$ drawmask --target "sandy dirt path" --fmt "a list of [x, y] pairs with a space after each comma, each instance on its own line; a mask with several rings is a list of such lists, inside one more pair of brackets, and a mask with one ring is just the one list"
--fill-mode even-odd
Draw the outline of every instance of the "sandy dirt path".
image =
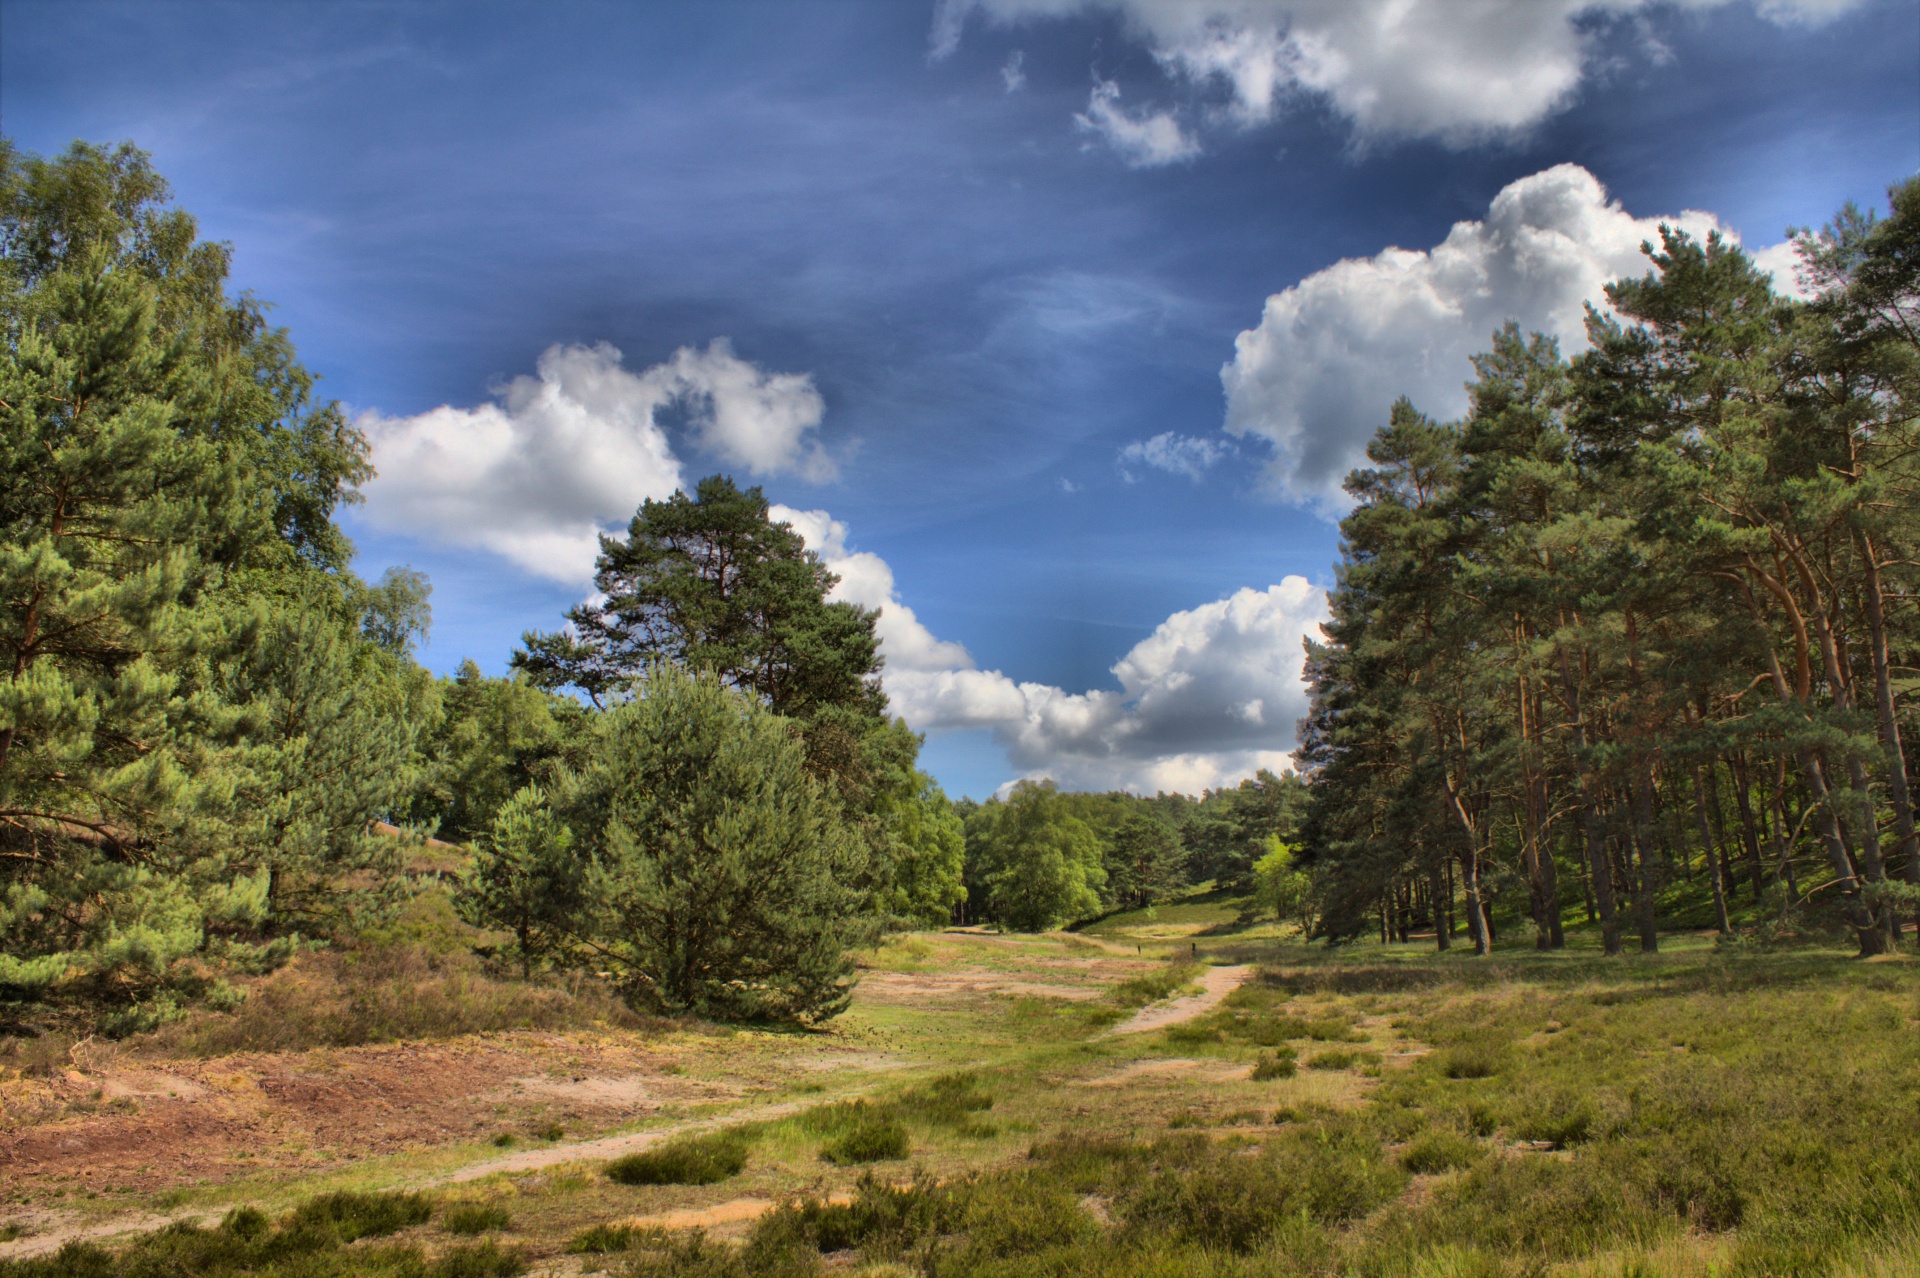
[[1129, 1019], [1108, 1031], [1109, 1035], [1133, 1034], [1161, 1029], [1196, 1018], [1217, 1006], [1235, 989], [1252, 976], [1255, 969], [1250, 965], [1209, 967], [1200, 978], [1201, 991], [1196, 994], [1170, 1000], [1144, 1008]]
[[[745, 1121], [771, 1120], [797, 1113], [804, 1107], [799, 1103], [780, 1103], [709, 1119], [684, 1122], [645, 1131], [530, 1149], [472, 1164], [451, 1173], [416, 1181], [417, 1187], [464, 1183], [497, 1174], [519, 1174], [577, 1161], [609, 1160], [642, 1150], [674, 1137], [716, 1130]], [[807, 1107], [844, 1098], [853, 1094], [823, 1094], [808, 1099]]]

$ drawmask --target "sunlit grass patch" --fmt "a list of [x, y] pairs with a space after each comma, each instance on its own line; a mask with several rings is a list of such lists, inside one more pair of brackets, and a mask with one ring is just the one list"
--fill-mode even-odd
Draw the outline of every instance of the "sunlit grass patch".
[[1191, 986], [1204, 970], [1204, 965], [1188, 962], [1172, 962], [1162, 968], [1133, 977], [1116, 985], [1109, 993], [1110, 1000], [1123, 1007], [1140, 1007], [1169, 998]]
[[825, 1143], [821, 1150], [821, 1157], [827, 1162], [844, 1166], [905, 1159], [911, 1151], [911, 1142], [905, 1127], [897, 1121], [886, 1118], [877, 1118], [854, 1127]]

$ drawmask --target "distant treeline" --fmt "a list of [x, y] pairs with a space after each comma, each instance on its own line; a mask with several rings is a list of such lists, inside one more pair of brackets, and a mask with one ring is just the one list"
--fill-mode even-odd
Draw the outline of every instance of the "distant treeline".
[[1541, 948], [1560, 946], [1567, 911], [1597, 921], [1609, 953], [1630, 933], [1649, 951], [1690, 887], [1723, 934], [1742, 910], [1773, 928], [1843, 928], [1868, 955], [1885, 949], [1920, 908], [1920, 855], [1911, 778], [1920, 641], [1920, 180], [1895, 187], [1884, 219], [1848, 206], [1822, 231], [1795, 234], [1808, 301], [1791, 300], [1733, 243], [1663, 231], [1646, 277], [1615, 282], [1586, 322], [1591, 349], [1565, 360], [1550, 340], [1505, 328], [1478, 360], [1465, 419], [1436, 423], [1402, 400], [1346, 484], [1352, 498], [1326, 644], [1310, 646], [1311, 707], [1301, 755], [1313, 796], [1301, 836], [1328, 938], [1436, 930], [1444, 947], [1457, 917], [1484, 953], [1490, 894], [1523, 904]]
[[1253, 894], [1262, 861], [1272, 868], [1288, 864], [1288, 843], [1304, 812], [1308, 791], [1298, 778], [1264, 771], [1237, 786], [1209, 791], [1199, 798], [1165, 793], [1149, 798], [1123, 793], [1060, 793], [1050, 782], [1017, 784], [1004, 800], [957, 802], [965, 833], [965, 896], [955, 909], [956, 922], [993, 923], [1012, 930], [1041, 930], [1146, 906], [1203, 886], [1235, 897]]

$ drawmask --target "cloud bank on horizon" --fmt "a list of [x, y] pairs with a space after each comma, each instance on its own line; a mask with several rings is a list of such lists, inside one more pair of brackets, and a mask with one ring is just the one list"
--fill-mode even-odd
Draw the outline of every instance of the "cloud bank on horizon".
[[[1454, 148], [1514, 137], [1570, 105], [1594, 61], [1592, 28], [1668, 5], [1697, 11], [1747, 3], [1765, 19], [1781, 25], [1817, 25], [1858, 6], [1860, 0], [1373, 0], [939, 0], [930, 39], [936, 60], [955, 51], [972, 16], [1001, 27], [1092, 14], [1116, 14], [1190, 101], [1170, 107], [1121, 108], [1117, 84], [1097, 78], [1077, 126], [1100, 138], [1132, 167], [1153, 167], [1189, 160], [1202, 152], [1200, 128], [1253, 128], [1304, 102], [1323, 104], [1351, 125], [1360, 144], [1397, 139], [1432, 139]], [[1656, 40], [1643, 36], [1650, 57], [1664, 56]]]
[[[1731, 232], [1705, 212], [1639, 219], [1622, 209], [1586, 169], [1563, 164], [1512, 182], [1492, 199], [1486, 219], [1457, 223], [1443, 242], [1427, 250], [1394, 249], [1328, 266], [1267, 299], [1259, 326], [1241, 333], [1223, 373], [1226, 433], [1271, 446], [1269, 477], [1278, 495], [1334, 516], [1341, 507], [1339, 484], [1400, 393], [1443, 418], [1463, 409], [1471, 356], [1507, 318], [1579, 347], [1585, 310], [1607, 280], [1650, 269], [1640, 249], [1666, 223], [1696, 235]], [[808, 375], [761, 371], [719, 339], [635, 374], [612, 346], [552, 346], [489, 403], [398, 418], [362, 415], [381, 475], [366, 487], [368, 517], [382, 527], [500, 554], [527, 572], [585, 587], [602, 533], [618, 531], [642, 500], [663, 498], [682, 485], [684, 470], [661, 419], [670, 407], [686, 408], [690, 444], [754, 475], [826, 480], [836, 473], [816, 437], [825, 403]], [[1298, 575], [1175, 612], [1110, 668], [1120, 687], [1076, 692], [979, 668], [964, 645], [934, 636], [905, 601], [884, 558], [850, 547], [848, 527], [825, 510], [774, 506], [840, 579], [834, 596], [878, 610], [885, 685], [896, 711], [917, 731], [990, 729], [1018, 777], [1049, 777], [1070, 788], [1197, 791], [1289, 765], [1306, 704], [1303, 643], [1326, 617], [1325, 593]], [[1115, 463], [1128, 484], [1149, 468], [1202, 483], [1237, 444], [1168, 432], [1121, 448]], [[1790, 279], [1788, 245], [1757, 255], [1781, 280]]]
[[899, 597], [891, 570], [879, 556], [848, 549], [846, 526], [824, 511], [775, 506], [772, 515], [791, 524], [840, 579], [832, 597], [880, 610], [876, 628], [886, 660], [883, 678], [894, 711], [918, 731], [986, 728], [993, 732], [1021, 777], [1050, 778], [1073, 789], [1195, 792], [1233, 782], [1263, 768], [1281, 771], [1290, 766], [1295, 726], [1306, 711], [1303, 638], [1314, 636], [1325, 617], [1326, 595], [1302, 577], [1290, 576], [1263, 591], [1243, 588], [1229, 597], [1172, 614], [1111, 668], [1122, 689], [1071, 693], [1049, 684], [1016, 681], [999, 670], [979, 670], [963, 645], [936, 639]]

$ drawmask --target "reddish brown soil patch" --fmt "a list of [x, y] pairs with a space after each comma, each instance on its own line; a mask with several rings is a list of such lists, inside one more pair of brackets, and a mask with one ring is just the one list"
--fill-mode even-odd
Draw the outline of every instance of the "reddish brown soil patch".
[[110, 1064], [49, 1081], [16, 1079], [7, 1086], [0, 1124], [0, 1179], [24, 1191], [63, 1181], [90, 1188], [153, 1190], [272, 1168], [301, 1167], [466, 1142], [506, 1131], [524, 1140], [553, 1122], [584, 1133], [633, 1120], [668, 1104], [730, 1099], [741, 1095], [740, 1087], [695, 1081], [667, 1072], [668, 1062], [635, 1043], [528, 1032], [424, 1043], [232, 1056], [209, 1061], [170, 1061], [162, 1068]]

